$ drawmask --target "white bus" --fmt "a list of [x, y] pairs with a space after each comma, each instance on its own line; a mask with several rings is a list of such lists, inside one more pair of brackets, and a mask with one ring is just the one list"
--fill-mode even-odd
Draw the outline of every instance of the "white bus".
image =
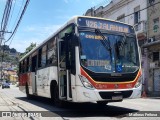
[[102, 18], [82, 16], [77, 16], [79, 17], [75, 17], [69, 21], [62, 27], [50, 37], [30, 52], [20, 59], [19, 64], [19, 86], [20, 90], [26, 93], [28, 98], [30, 95], [41, 96], [51, 98], [56, 105], [61, 105], [63, 101], [78, 102], [96, 102], [101, 105], [105, 105], [109, 102], [114, 102], [121, 101], [126, 98], [137, 98], [141, 96], [142, 80], [142, 74], [141, 70], [139, 49], [134, 28], [130, 25]]

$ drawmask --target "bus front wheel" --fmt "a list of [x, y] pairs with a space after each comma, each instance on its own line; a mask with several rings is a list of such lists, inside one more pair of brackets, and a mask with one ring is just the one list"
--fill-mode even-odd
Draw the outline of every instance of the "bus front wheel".
[[56, 84], [52, 90], [52, 99], [55, 105], [55, 106], [62, 107], [63, 107], [63, 101], [59, 99], [59, 89], [57, 85]]
[[28, 89], [28, 85], [27, 83], [25, 87], [26, 91], [26, 95], [28, 99], [30, 99], [29, 88]]

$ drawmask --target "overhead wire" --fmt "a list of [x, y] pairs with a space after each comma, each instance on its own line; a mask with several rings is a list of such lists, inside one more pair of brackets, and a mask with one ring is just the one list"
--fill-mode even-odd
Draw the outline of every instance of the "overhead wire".
[[7, 31], [6, 30], [9, 19], [10, 14], [12, 6], [12, 0], [7, 0], [5, 6], [4, 11], [2, 17], [2, 19], [0, 27], [0, 45], [1, 45], [4, 39], [4, 36]]
[[[16, 18], [13, 25], [12, 29], [14, 29], [14, 26], [16, 26], [16, 22], [17, 22], [21, 12], [24, 5], [25, 0], [24, 0], [21, 2], [21, 6], [19, 10]], [[15, 33], [10, 41], [11, 42], [7, 45], [10, 46], [12, 42], [15, 35]], [[15, 4], [14, 5], [16, 4], [16, 0], [15, 0]]]
[[7, 13], [6, 17], [7, 16], [6, 18], [6, 22], [4, 27], [5, 27], [3, 31], [4, 31], [3, 33], [4, 35], [3, 36], [5, 39], [5, 35], [7, 34], [5, 34], [7, 31], [7, 27], [9, 24], [10, 16], [12, 8], [12, 0], [11, 0], [9, 4], [8, 10]]
[[[3, 37], [3, 39], [6, 32], [7, 24], [8, 26], [12, 18], [14, 7], [12, 10], [12, 4], [13, 0], [7, 0], [6, 3], [2, 19], [0, 29], [1, 27], [0, 37]], [[12, 42], [13, 38], [14, 37], [18, 27], [20, 23], [25, 12], [30, 0], [26, 0], [25, 4], [22, 11], [18, 21], [17, 22], [17, 23], [12, 33], [9, 38], [5, 41], [4, 42], [3, 51], [2, 49], [2, 54], [1, 59], [2, 57], [1, 61], [2, 60], [1, 62], [3, 62], [4, 53], [5, 49], [5, 45], [7, 41], [8, 42], [11, 38], [11, 40], [9, 45], [9, 47]], [[18, 16], [19, 16], [20, 12], [19, 10]], [[23, 1], [22, 4], [21, 9], [23, 5]], [[14, 6], [15, 8], [15, 4], [14, 2]], [[11, 18], [10, 16], [11, 13]], [[0, 44], [1, 46], [1, 42]]]
[[12, 0], [10, 0], [6, 1], [5, 11], [4, 9], [4, 11], [2, 20], [1, 25], [1, 29], [2, 33], [1, 31], [1, 37], [4, 37], [4, 33], [6, 32], [7, 25], [8, 23], [11, 10], [12, 4]]
[[15, 27], [19, 17], [22, 10], [23, 5], [24, 7], [23, 3], [24, 5], [24, 0], [23, 0], [21, 6], [19, 10], [16, 18], [13, 25], [12, 29], [14, 29], [14, 27]]
[[[13, 8], [11, 10], [11, 14], [8, 25], [9, 26], [10, 26], [11, 20], [13, 15], [16, 2], [16, 0], [13, 0], [14, 4], [13, 2]], [[8, 27], [8, 28], [9, 28], [10, 27]]]
[[3, 29], [3, 25], [5, 18], [6, 13], [8, 6], [8, 2], [10, 1], [6, 1], [5, 9], [4, 10], [2, 19], [1, 24], [1, 31]]
[[25, 12], [28, 5], [30, 1], [31, 0], [26, 0], [26, 2], [22, 12], [18, 21], [11, 35], [5, 42], [8, 42], [13, 36], [16, 32], [19, 25]]

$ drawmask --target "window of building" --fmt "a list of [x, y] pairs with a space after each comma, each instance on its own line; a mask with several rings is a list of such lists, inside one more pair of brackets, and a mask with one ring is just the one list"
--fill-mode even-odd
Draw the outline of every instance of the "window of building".
[[149, 2], [149, 4], [152, 4], [156, 1], [154, 0], [148, 0]]
[[153, 62], [156, 61], [160, 60], [159, 59], [159, 52], [153, 52]]
[[117, 21], [124, 22], [125, 22], [125, 14], [120, 15], [118, 18], [117, 16]]
[[140, 22], [140, 6], [138, 6], [134, 8], [134, 24], [136, 24]]
[[157, 19], [153, 19], [153, 28], [154, 32], [157, 32], [159, 28], [159, 18], [155, 18]]

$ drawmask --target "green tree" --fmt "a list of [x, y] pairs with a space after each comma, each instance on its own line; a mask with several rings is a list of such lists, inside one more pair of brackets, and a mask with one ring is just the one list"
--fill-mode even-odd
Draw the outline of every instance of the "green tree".
[[12, 48], [10, 50], [11, 53], [16, 53], [17, 52], [16, 49]]
[[30, 46], [26, 48], [25, 54], [26, 54], [32, 50], [32, 49], [36, 47], [36, 43], [34, 43], [32, 42]]
[[29, 47], [26, 48], [25, 52], [20, 54], [20, 58], [21, 58], [31, 51], [32, 49], [36, 47], [36, 43], [34, 43], [32, 42]]

